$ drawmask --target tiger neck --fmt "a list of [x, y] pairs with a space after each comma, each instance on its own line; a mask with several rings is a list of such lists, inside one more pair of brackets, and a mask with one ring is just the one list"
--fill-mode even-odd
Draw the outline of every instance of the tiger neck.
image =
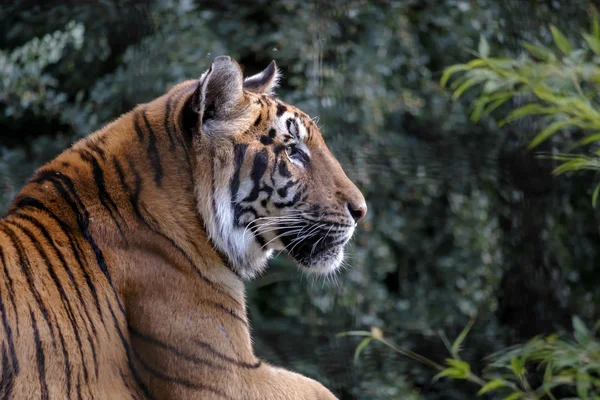
[[[187, 100], [197, 85], [194, 80], [179, 85], [162, 97], [139, 107], [76, 144], [42, 169], [24, 191], [59, 202], [67, 201], [58, 189], [49, 192], [44, 187], [53, 182], [63, 187], [73, 186], [73, 192], [69, 197], [77, 197], [76, 206], [84, 221], [70, 221], [75, 229], [88, 231], [113, 262], [108, 262], [114, 280], [124, 293], [135, 293], [141, 282], [149, 279], [149, 273], [164, 277], [167, 269], [175, 275], [187, 277], [189, 291], [198, 290], [198, 285], [207, 286], [230, 300], [229, 305], [245, 314], [243, 282], [226, 266], [222, 255], [210, 244], [202, 219], [198, 214], [193, 175], [196, 159], [192, 154], [190, 136], [185, 133], [182, 118]], [[164, 287], [178, 280], [154, 282]], [[181, 291], [185, 288], [181, 286], [175, 290]], [[149, 289], [148, 295], [155, 296]]]

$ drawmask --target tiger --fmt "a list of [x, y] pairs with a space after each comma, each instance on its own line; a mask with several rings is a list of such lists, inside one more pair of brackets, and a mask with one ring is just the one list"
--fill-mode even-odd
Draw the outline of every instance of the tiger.
[[229, 56], [218, 56], [200, 78], [179, 83], [161, 97], [137, 107], [76, 143], [36, 171], [11, 203], [0, 223], [0, 337], [1, 357], [0, 398], [6, 399], [165, 399], [250, 400], [331, 400], [337, 397], [318, 381], [262, 361], [254, 354], [245, 300], [245, 282], [262, 274], [274, 252], [285, 252], [305, 272], [325, 275], [337, 273], [344, 259], [344, 249], [367, 210], [365, 199], [327, 147], [318, 126], [306, 113], [278, 99], [275, 94], [281, 74], [274, 61], [262, 72], [245, 78], [240, 65]]

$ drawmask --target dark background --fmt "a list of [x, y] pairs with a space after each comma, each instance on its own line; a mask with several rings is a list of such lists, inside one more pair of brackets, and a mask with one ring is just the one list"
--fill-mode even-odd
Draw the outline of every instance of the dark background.
[[589, 1], [511, 0], [285, 1], [75, 1], [15, 2], [0, 7], [0, 213], [35, 169], [74, 141], [134, 107], [163, 93], [174, 83], [201, 76], [216, 55], [227, 54], [239, 61], [248, 75], [259, 72], [274, 58], [285, 75], [278, 96], [318, 118], [327, 142], [350, 176], [364, 192], [370, 211], [357, 236], [345, 271], [332, 283], [301, 275], [282, 257], [274, 261], [269, 273], [248, 285], [249, 308], [257, 353], [268, 360], [321, 380], [343, 399], [474, 399], [477, 387], [458, 381], [431, 381], [434, 372], [377, 344], [370, 345], [355, 365], [352, 356], [359, 340], [335, 337], [338, 332], [378, 327], [393, 341], [440, 362], [447, 354], [438, 331], [454, 338], [474, 315], [477, 321], [465, 344], [463, 355], [476, 369], [485, 355], [540, 334], [570, 329], [572, 314], [592, 323], [598, 319], [599, 250], [598, 213], [589, 202], [595, 176], [588, 173], [556, 178], [550, 175], [554, 162], [537, 158], [524, 148], [537, 129], [536, 120], [528, 119], [500, 128], [490, 119], [475, 124], [469, 121], [470, 97], [456, 101], [438, 84], [444, 67], [469, 60], [481, 34], [487, 38], [495, 54], [518, 57], [520, 40], [552, 42], [547, 27], [551, 23], [573, 36], [588, 22]]

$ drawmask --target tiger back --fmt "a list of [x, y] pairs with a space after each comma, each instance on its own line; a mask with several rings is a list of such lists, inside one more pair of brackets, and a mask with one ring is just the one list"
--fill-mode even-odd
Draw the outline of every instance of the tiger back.
[[14, 200], [0, 224], [0, 304], [1, 398], [20, 399], [212, 399], [283, 400], [336, 399], [331, 392], [314, 380], [264, 363], [253, 354], [244, 295], [244, 281], [262, 273], [274, 251], [285, 251], [307, 273], [334, 274], [344, 259], [344, 249], [360, 219], [366, 214], [365, 200], [327, 148], [318, 128], [304, 112], [277, 99], [272, 93], [280, 76], [274, 62], [262, 72], [245, 79], [238, 64], [228, 57], [218, 57], [200, 79], [181, 83], [156, 100], [139, 106], [68, 149], [51, 162], [41, 167]]

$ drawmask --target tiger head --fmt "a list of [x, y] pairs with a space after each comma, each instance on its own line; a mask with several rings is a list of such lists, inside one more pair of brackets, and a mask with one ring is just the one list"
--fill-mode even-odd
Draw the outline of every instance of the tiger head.
[[217, 57], [209, 70], [203, 74], [190, 101], [190, 107], [197, 119], [194, 137], [196, 193], [199, 211], [204, 220], [207, 232], [214, 245], [228, 258], [231, 268], [244, 279], [252, 278], [264, 270], [268, 260], [275, 251], [285, 251], [303, 269], [329, 275], [339, 268], [344, 258], [344, 248], [354, 233], [357, 224], [368, 212], [365, 199], [357, 187], [351, 182], [327, 147], [318, 127], [304, 112], [274, 97], [273, 91], [279, 81], [279, 73], [273, 61], [262, 73], [244, 79], [240, 66], [228, 56]]

